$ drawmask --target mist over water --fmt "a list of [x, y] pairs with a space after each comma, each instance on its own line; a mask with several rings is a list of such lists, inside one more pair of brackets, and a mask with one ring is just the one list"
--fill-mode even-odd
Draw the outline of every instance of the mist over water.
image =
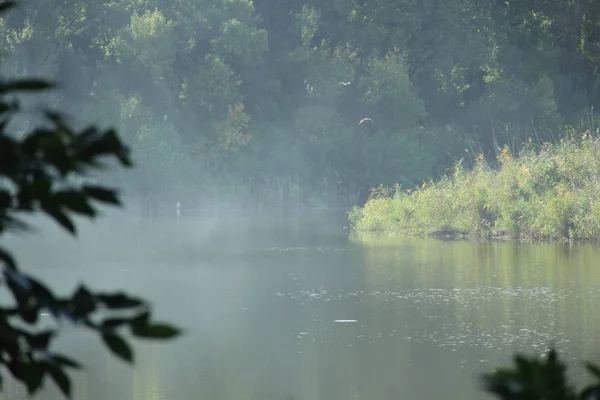
[[[182, 326], [185, 335], [172, 343], [133, 342], [137, 362], [132, 367], [111, 356], [96, 335], [64, 324], [55, 349], [83, 362], [86, 371], [75, 373], [73, 399], [215, 400], [482, 399], [478, 376], [508, 362], [515, 351], [540, 354], [553, 343], [573, 366], [574, 378], [584, 380], [581, 360], [599, 360], [600, 248], [589, 245], [490, 243], [348, 235], [346, 210], [306, 208], [364, 205], [372, 189], [384, 184], [397, 194], [422, 188], [414, 208], [445, 224], [460, 209], [464, 216], [453, 226], [436, 226], [428, 232], [487, 231], [494, 224], [521, 234], [521, 221], [559, 237], [598, 238], [600, 208], [600, 118], [596, 108], [600, 100], [600, 37], [597, 33], [600, 9], [595, 2], [384, 1], [217, 0], [177, 1], [21, 0], [0, 19], [0, 72], [9, 77], [46, 78], [59, 84], [56, 91], [19, 96], [23, 112], [0, 131], [19, 138], [46, 122], [38, 112], [48, 107], [66, 113], [74, 127], [114, 127], [132, 151], [133, 169], [125, 172], [117, 165], [72, 179], [121, 188], [125, 203], [143, 205], [110, 212], [93, 223], [82, 219], [79, 238], [71, 238], [46, 219], [34, 218], [39, 235], [2, 236], [2, 247], [14, 253], [21, 267], [60, 294], [69, 294], [82, 282], [94, 290], [127, 291], [153, 301], [156, 319]], [[370, 230], [414, 215], [409, 203], [373, 203]], [[509, 169], [503, 180], [486, 168], [479, 176], [462, 173], [480, 162]], [[0, 399], [25, 399], [25, 390], [10, 381], [4, 382]], [[50, 381], [36, 399], [62, 399]], [[555, 157], [541, 155], [560, 141]], [[438, 187], [439, 193], [425, 188], [452, 174]], [[265, 209], [261, 212], [233, 208], [241, 206]], [[371, 198], [390, 192], [380, 187]], [[531, 163], [515, 161], [520, 153]]]
[[[480, 389], [477, 375], [509, 362], [514, 351], [541, 354], [548, 345], [556, 344], [574, 369], [575, 378], [582, 381], [581, 359], [600, 360], [598, 337], [600, 289], [599, 250], [589, 245], [490, 243], [348, 236], [344, 211], [311, 210], [252, 212], [229, 211], [227, 215], [203, 215], [181, 219], [169, 218], [139, 219], [119, 210], [94, 224], [84, 223], [80, 238], [74, 241], [49, 223], [42, 223], [39, 236], [10, 237], [6, 243], [13, 248], [24, 269], [38, 274], [58, 292], [68, 293], [81, 281], [94, 289], [127, 290], [152, 300], [157, 319], [171, 321], [185, 328], [185, 336], [171, 343], [135, 342], [137, 362], [132, 368], [105, 352], [95, 336], [65, 325], [58, 341], [58, 349], [82, 359], [87, 371], [75, 374], [74, 399], [328, 399], [478, 399], [487, 397]], [[8, 382], [5, 399], [24, 398], [22, 390]], [[59, 399], [58, 391], [49, 383], [37, 399]]]

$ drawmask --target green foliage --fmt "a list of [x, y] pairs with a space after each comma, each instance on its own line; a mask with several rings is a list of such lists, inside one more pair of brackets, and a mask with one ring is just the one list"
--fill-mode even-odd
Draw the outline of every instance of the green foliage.
[[476, 160], [474, 168], [468, 171], [458, 162], [452, 173], [435, 182], [429, 182], [414, 190], [403, 190], [398, 186], [390, 191], [375, 190], [363, 208], [355, 208], [350, 215], [354, 228], [359, 231], [380, 231], [392, 234], [422, 236], [439, 235], [481, 237], [504, 237], [530, 239], [597, 240], [600, 235], [600, 220], [598, 216], [600, 192], [600, 139], [591, 138], [586, 132], [583, 138], [566, 139], [555, 145], [546, 144], [536, 149], [524, 147], [519, 157], [513, 157], [506, 146], [499, 154], [499, 169], [492, 169], [480, 155]]
[[[25, 133], [13, 136], [8, 129], [11, 121], [21, 109], [18, 100], [8, 101], [9, 96], [25, 92], [37, 93], [53, 86], [45, 80], [22, 79], [0, 81], [0, 234], [12, 229], [26, 229], [30, 228], [19, 216], [23, 214], [41, 213], [47, 215], [71, 234], [76, 235], [75, 214], [91, 218], [97, 217], [98, 204], [120, 206], [120, 196], [114, 189], [100, 185], [76, 184], [74, 178], [87, 175], [90, 171], [101, 169], [107, 165], [106, 159], [117, 160], [124, 168], [132, 165], [128, 149], [121, 141], [114, 130], [101, 130], [93, 126], [78, 130], [73, 129], [60, 114], [52, 111], [45, 111], [46, 123]], [[13, 296], [11, 304], [0, 306], [0, 328], [2, 339], [0, 343], [0, 362], [13, 377], [24, 384], [30, 394], [37, 392], [47, 376], [56, 383], [65, 396], [70, 397], [71, 383], [66, 370], [81, 367], [77, 361], [52, 351], [52, 341], [59, 334], [57, 326], [40, 331], [35, 325], [42, 312], [49, 312], [56, 322], [63, 320], [97, 333], [111, 352], [126, 361], [134, 362], [134, 355], [121, 330], [126, 327], [132, 335], [140, 338], [169, 339], [179, 335], [179, 328], [152, 321], [150, 305], [142, 299], [122, 292], [92, 292], [84, 285], [79, 286], [71, 296], [59, 296], [39, 280], [21, 271], [16, 261], [6, 249], [0, 248], [0, 263], [2, 270], [2, 286]], [[7, 4], [2, 4], [5, 11]]]
[[[482, 2], [473, 0], [416, 2], [404, 0], [339, 0], [331, 2], [279, 0], [126, 1], [50, 0], [40, 8], [25, 4], [5, 15], [0, 24], [5, 72], [46, 76], [63, 83], [63, 91], [45, 99], [45, 103], [83, 117], [116, 125], [128, 144], [143, 135], [145, 146], [157, 146], [146, 159], [134, 160], [143, 168], [123, 181], [136, 193], [170, 193], [189, 185], [199, 198], [198, 188], [210, 186], [210, 197], [224, 201], [269, 203], [283, 189], [274, 180], [299, 188], [301, 196], [289, 196], [286, 202], [351, 204], [362, 202], [369, 187], [397, 181], [410, 185], [437, 177], [467, 148], [480, 152], [493, 164], [499, 147], [507, 145], [515, 152], [515, 146], [531, 137], [540, 143], [558, 141], [554, 133], [585, 120], [591, 132], [599, 124], [592, 108], [600, 100], [599, 42], [596, 33], [600, 10], [595, 2], [533, 1]], [[402, 163], [376, 149], [385, 147], [397, 157], [406, 157]], [[155, 190], [150, 182], [171, 182]], [[131, 98], [140, 112], [130, 114]], [[354, 175], [358, 164], [370, 169]], [[231, 120], [233, 109], [243, 123]], [[28, 121], [23, 121], [19, 130], [29, 130]], [[374, 123], [358, 125], [365, 117]]]
[[363, 88], [363, 102], [369, 110], [369, 115], [378, 115], [377, 121], [387, 118], [389, 127], [408, 128], [417, 127], [420, 121], [426, 116], [423, 101], [415, 95], [408, 71], [405, 55], [399, 54], [397, 50], [388, 52], [384, 58], [374, 57], [367, 65], [367, 73], [362, 78], [360, 84]]
[[497, 370], [493, 373], [484, 375], [483, 380], [485, 390], [499, 399], [508, 400], [537, 400], [541, 399], [556, 400], [589, 400], [597, 398], [600, 394], [600, 369], [597, 365], [590, 363], [586, 364], [587, 371], [594, 377], [595, 382], [579, 391], [570, 383], [567, 374], [567, 366], [559, 357], [556, 349], [550, 349], [544, 360], [537, 357], [528, 357], [521, 355], [515, 355], [514, 362], [515, 366], [511, 369], [507, 368]]

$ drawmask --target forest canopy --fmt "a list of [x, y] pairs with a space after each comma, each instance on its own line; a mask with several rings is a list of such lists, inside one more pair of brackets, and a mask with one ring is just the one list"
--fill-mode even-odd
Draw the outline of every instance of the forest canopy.
[[[183, 198], [196, 204], [314, 204], [348, 205], [364, 202], [370, 188], [381, 184], [411, 186], [446, 173], [453, 160], [483, 152], [488, 160], [505, 144], [514, 149], [530, 139], [535, 143], [553, 142], [571, 130], [596, 130], [594, 107], [600, 96], [600, 1], [586, 0], [477, 1], [338, 0], [334, 1], [250, 0], [52, 0], [23, 2], [0, 21], [3, 75], [39, 76], [62, 83], [60, 90], [42, 101], [86, 121], [114, 124], [136, 150], [137, 170], [130, 175], [110, 177], [136, 194], [160, 196], [166, 201]], [[34, 122], [22, 119], [17, 130], [25, 130]]]

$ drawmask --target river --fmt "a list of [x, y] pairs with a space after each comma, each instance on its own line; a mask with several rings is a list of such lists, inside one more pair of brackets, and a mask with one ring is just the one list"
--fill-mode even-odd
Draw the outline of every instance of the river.
[[[573, 367], [575, 379], [582, 381], [581, 359], [600, 361], [600, 247], [587, 244], [520, 244], [509, 242], [450, 241], [349, 235], [343, 213], [297, 211], [292, 213], [184, 219], [133, 220], [116, 228], [114, 220], [86, 230], [80, 241], [69, 240], [46, 226], [39, 237], [10, 239], [24, 267], [40, 275], [60, 291], [67, 292], [82, 280], [95, 289], [125, 288], [152, 300], [157, 318], [174, 322], [185, 328], [185, 335], [174, 343], [136, 343], [136, 364], [133, 368], [102, 351], [100, 341], [93, 335], [64, 326], [57, 348], [83, 359], [87, 371], [74, 374], [74, 399], [191, 400], [296, 400], [487, 399], [479, 384], [478, 375], [510, 362], [513, 351], [541, 354], [549, 344], [555, 344]], [[52, 400], [60, 398], [51, 384], [36, 398]], [[18, 399], [23, 392], [9, 382], [5, 398]]]

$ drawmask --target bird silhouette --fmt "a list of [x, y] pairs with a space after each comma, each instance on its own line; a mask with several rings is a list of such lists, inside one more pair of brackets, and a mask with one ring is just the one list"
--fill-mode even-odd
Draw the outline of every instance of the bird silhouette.
[[376, 126], [373, 120], [372, 119], [367, 117], [368, 118], [362, 118], [358, 124], [359, 129], [360, 129], [365, 132], [368, 136], [372, 136], [374, 135], [376, 130]]

